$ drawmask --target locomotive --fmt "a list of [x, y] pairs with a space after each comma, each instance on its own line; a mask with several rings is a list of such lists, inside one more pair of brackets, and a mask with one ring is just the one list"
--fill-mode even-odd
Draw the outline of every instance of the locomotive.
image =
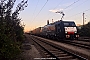
[[32, 34], [39, 36], [41, 36], [50, 38], [63, 39], [78, 39], [78, 37], [79, 39], [78, 30], [74, 22], [75, 21], [64, 21], [60, 20], [53, 23], [50, 23], [49, 25], [49, 23], [43, 27], [41, 27], [37, 28], [32, 31]]

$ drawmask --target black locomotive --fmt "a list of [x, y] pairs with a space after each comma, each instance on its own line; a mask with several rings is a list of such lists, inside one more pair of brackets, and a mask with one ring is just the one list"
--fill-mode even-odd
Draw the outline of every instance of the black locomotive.
[[43, 27], [41, 27], [37, 28], [32, 31], [31, 30], [31, 34], [32, 34], [45, 37], [51, 38], [64, 39], [78, 39], [79, 37], [77, 28], [74, 22], [75, 21], [65, 21], [59, 20], [61, 21], [57, 21], [53, 23], [48, 24]]

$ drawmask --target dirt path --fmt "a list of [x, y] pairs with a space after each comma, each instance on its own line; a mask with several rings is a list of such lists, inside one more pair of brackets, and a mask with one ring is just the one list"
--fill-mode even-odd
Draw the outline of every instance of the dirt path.
[[35, 47], [32, 40], [31, 40], [29, 35], [27, 34], [25, 34], [26, 37], [24, 43], [22, 45], [22, 50], [23, 50], [22, 54], [21, 54], [24, 59], [25, 60], [35, 60], [37, 58], [41, 58], [41, 56], [38, 51]]

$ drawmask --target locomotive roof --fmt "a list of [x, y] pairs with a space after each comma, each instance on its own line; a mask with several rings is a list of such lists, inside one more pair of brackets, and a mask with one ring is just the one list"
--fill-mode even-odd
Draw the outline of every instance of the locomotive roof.
[[51, 23], [42, 27], [42, 28], [52, 25], [60, 24], [60, 22], [64, 23], [73, 22], [75, 21], [65, 21], [59, 20], [53, 23]]
[[[53, 23], [47, 24], [50, 25], [57, 24], [61, 22], [75, 22], [73, 21], [64, 21], [61, 20], [57, 21]], [[45, 26], [47, 26], [46, 24]]]

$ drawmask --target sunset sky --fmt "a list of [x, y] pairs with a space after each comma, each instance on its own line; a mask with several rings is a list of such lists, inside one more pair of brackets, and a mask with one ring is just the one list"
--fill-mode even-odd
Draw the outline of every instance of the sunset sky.
[[[28, 5], [27, 9], [26, 7], [24, 11], [20, 12], [20, 15], [19, 15], [22, 20], [21, 24], [22, 23], [24, 22], [25, 26], [25, 31], [29, 31], [34, 29], [38, 27], [41, 27], [47, 24], [47, 20], [49, 20], [51, 24], [53, 18], [53, 21], [56, 21], [61, 19], [62, 15], [63, 14], [55, 13], [55, 12], [59, 11], [63, 11], [63, 12], [65, 15], [63, 19], [63, 20], [74, 21], [75, 21], [76, 24], [82, 24], [83, 20], [82, 22], [83, 14], [84, 13], [85, 13], [84, 17], [85, 15], [85, 23], [89, 22], [90, 20], [90, 0], [28, 0]], [[16, 0], [16, 4], [20, 2], [22, 0], [18, 0], [17, 2]]]

